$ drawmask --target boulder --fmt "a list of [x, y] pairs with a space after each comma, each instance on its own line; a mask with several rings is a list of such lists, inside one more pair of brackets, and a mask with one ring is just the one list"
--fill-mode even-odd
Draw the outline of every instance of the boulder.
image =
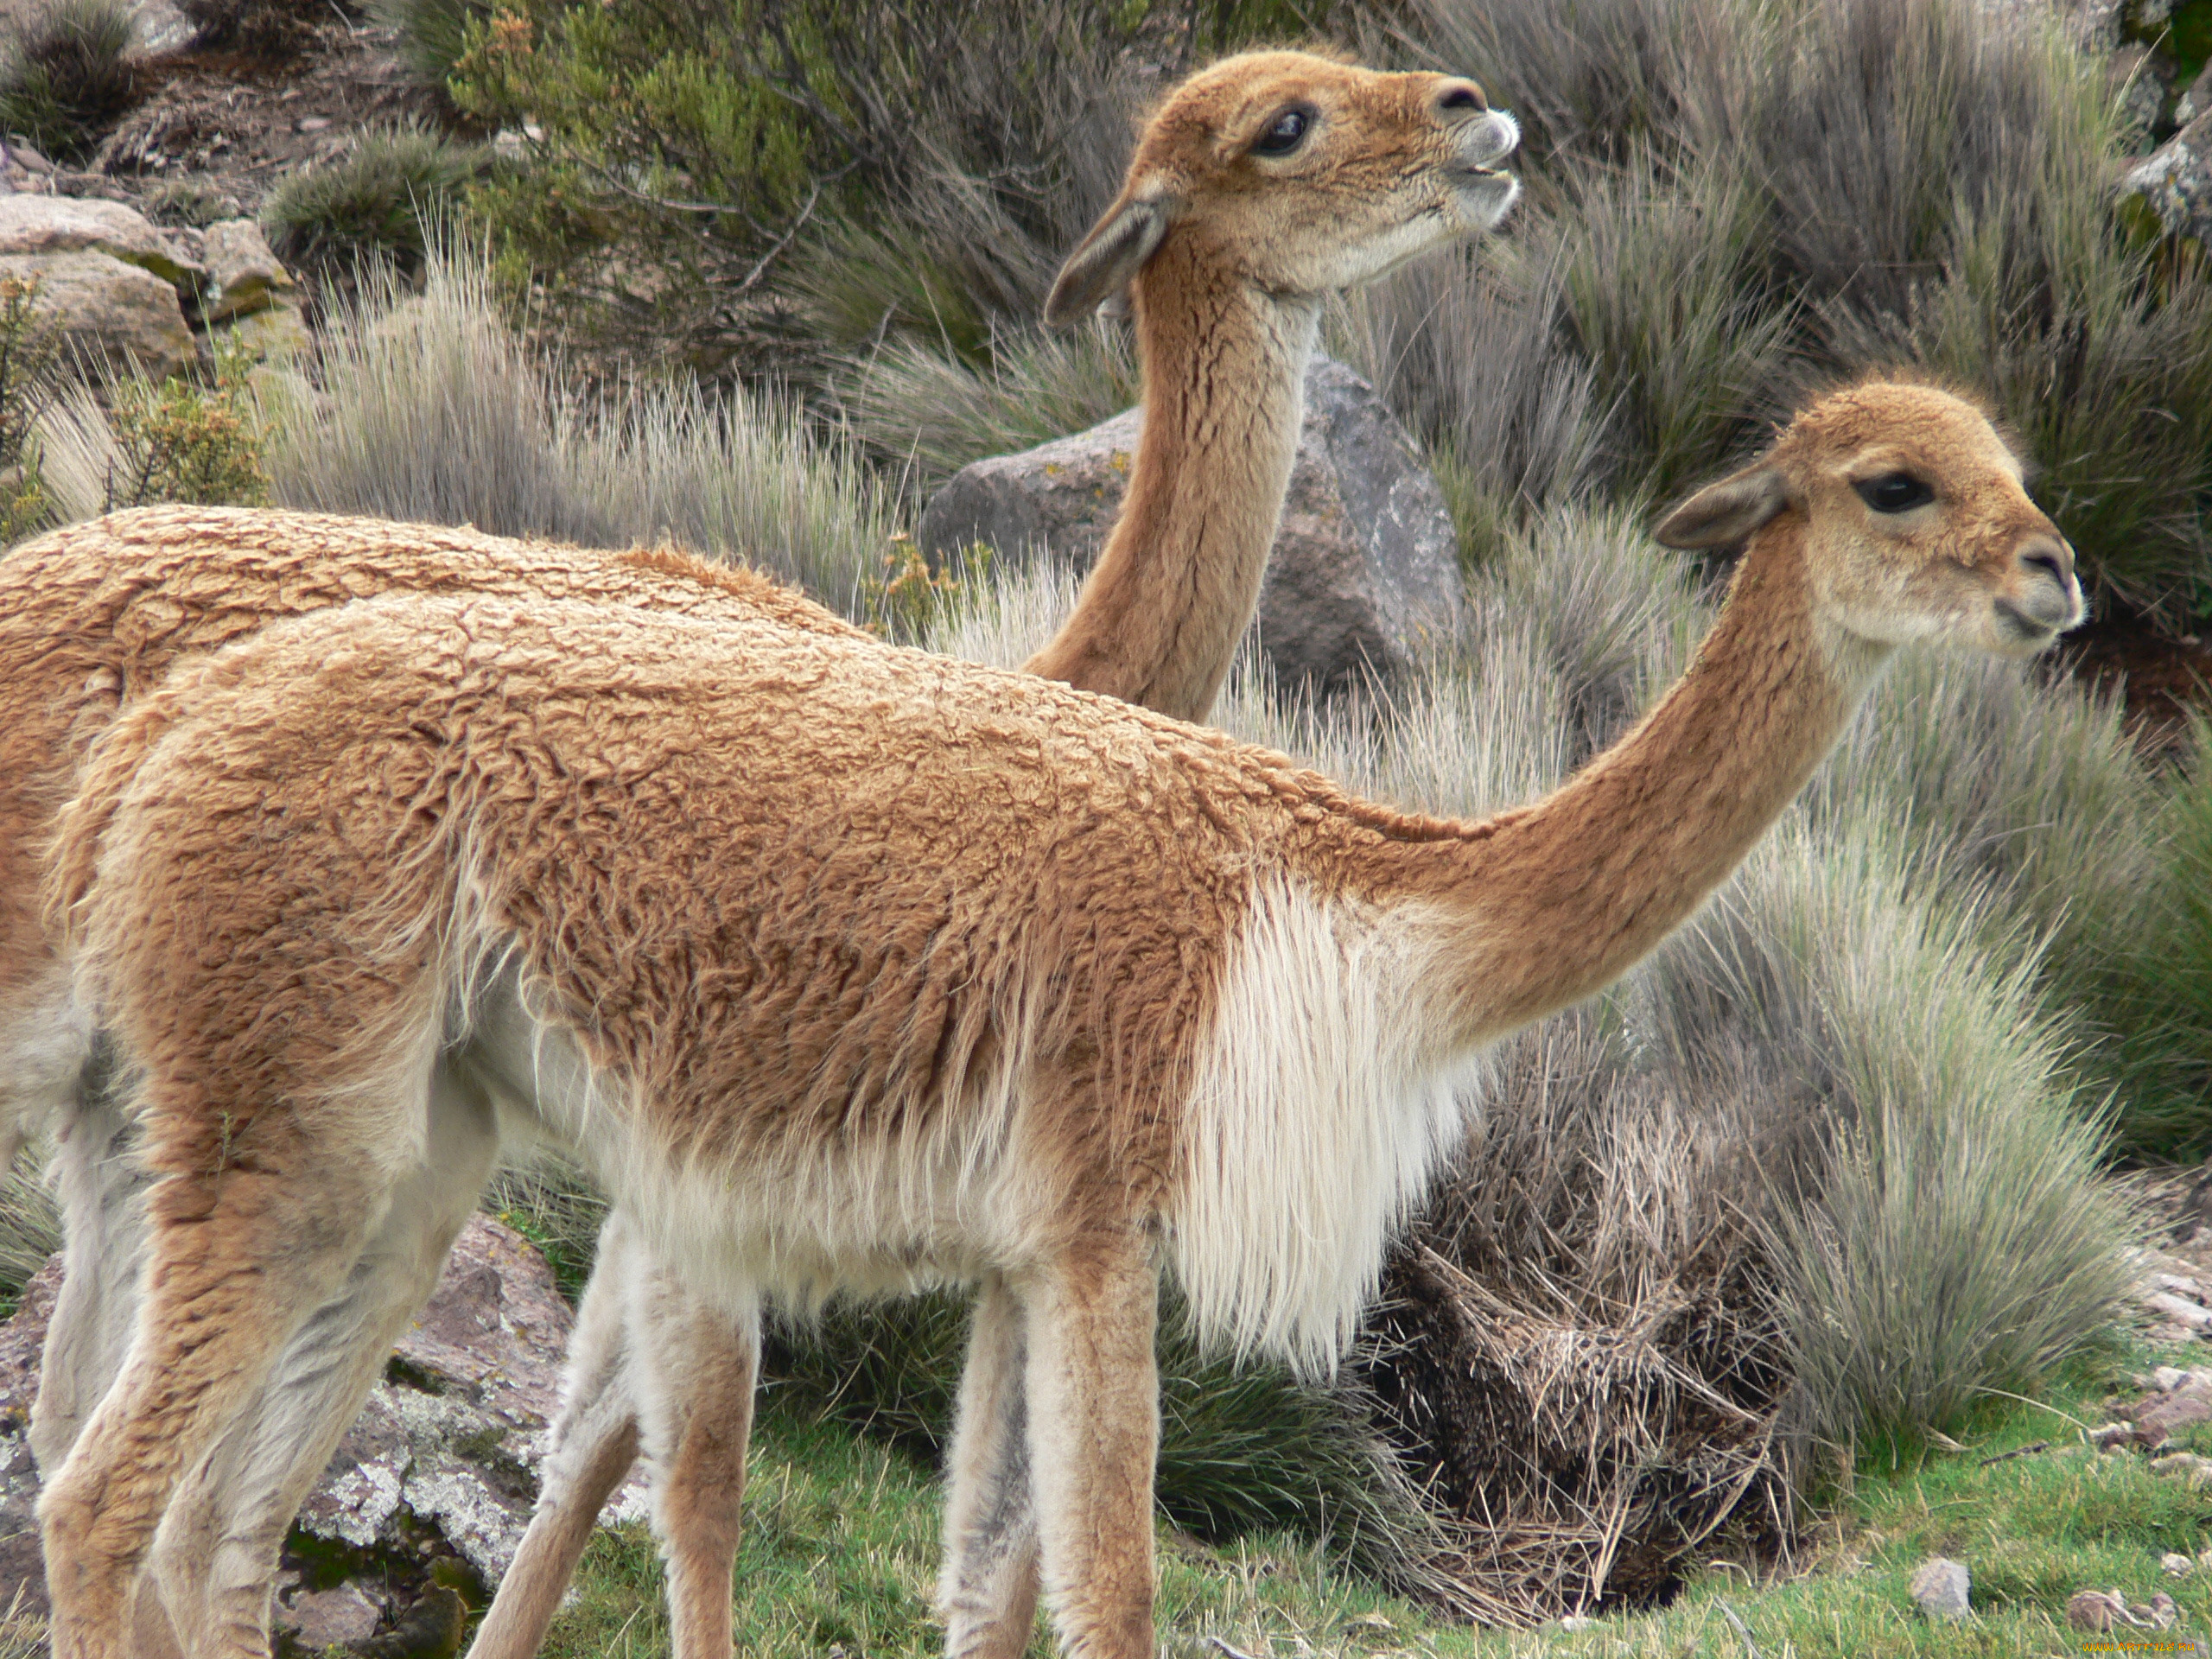
[[206, 279], [206, 269], [186, 255], [170, 237], [131, 208], [113, 201], [32, 194], [0, 195], [0, 255], [48, 255], [92, 251], [146, 270], [175, 288], [195, 293]]
[[2212, 109], [2197, 113], [2186, 126], [2124, 175], [2123, 193], [2142, 200], [2170, 233], [2190, 238], [2212, 249]]
[[[49, 253], [0, 253], [0, 277], [36, 283], [35, 314], [54, 326], [65, 353], [81, 359], [125, 366], [159, 379], [194, 361], [199, 348], [182, 312], [176, 288], [153, 272], [96, 249]], [[27, 197], [0, 197], [0, 206]]]
[[304, 354], [312, 346], [312, 336], [300, 308], [288, 300], [227, 319], [211, 332], [211, 344], [236, 346], [258, 362], [281, 364]]
[[296, 282], [270, 250], [257, 224], [251, 219], [236, 219], [209, 225], [204, 233], [203, 248], [207, 279], [202, 314], [212, 323], [267, 309], [296, 291]]
[[[394, 1626], [457, 1618], [430, 1574], [449, 1579], [455, 1568], [490, 1586], [505, 1573], [529, 1518], [572, 1318], [542, 1257], [524, 1238], [480, 1215], [463, 1228], [435, 1295], [397, 1345], [386, 1372], [302, 1508], [278, 1590], [276, 1618], [300, 1649], [339, 1646], [380, 1653]], [[24, 1611], [42, 1615], [46, 1608], [33, 1510], [38, 1485], [25, 1434], [36, 1385], [36, 1362], [61, 1275], [58, 1255], [31, 1283], [15, 1317], [0, 1325], [0, 1610], [22, 1586]], [[635, 1475], [612, 1498], [603, 1520], [643, 1520], [646, 1512], [642, 1482]]]
[[[1355, 681], [1370, 667], [1388, 674], [1410, 664], [1427, 632], [1450, 629], [1460, 605], [1461, 583], [1452, 525], [1440, 488], [1386, 405], [1362, 378], [1339, 363], [1316, 358], [1306, 376], [1305, 417], [1294, 468], [1260, 599], [1258, 636], [1281, 683], [1328, 688]], [[928, 504], [917, 531], [921, 550], [933, 558], [980, 542], [1011, 558], [1046, 555], [1086, 570], [1102, 549], [1126, 491], [1144, 414], [1137, 408], [1079, 435], [964, 467]]]

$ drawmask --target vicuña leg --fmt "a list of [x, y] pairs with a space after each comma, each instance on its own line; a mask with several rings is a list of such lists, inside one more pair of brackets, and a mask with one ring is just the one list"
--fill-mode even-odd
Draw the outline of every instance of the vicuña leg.
[[258, 1395], [209, 1455], [188, 1471], [160, 1524], [149, 1565], [152, 1580], [189, 1654], [257, 1653], [265, 1647], [271, 1592], [282, 1542], [296, 1514], [369, 1393], [408, 1320], [434, 1291], [454, 1240], [470, 1213], [498, 1151], [497, 1123], [491, 1103], [480, 1090], [441, 1069], [433, 1080], [429, 1145], [422, 1165], [404, 1176], [339, 1298], [318, 1309], [288, 1344]]
[[111, 1051], [104, 1039], [94, 1046], [81, 1074], [76, 1103], [61, 1122], [52, 1173], [65, 1224], [67, 1268], [42, 1351], [39, 1394], [32, 1415], [29, 1440], [41, 1470], [50, 1478], [61, 1466], [86, 1421], [118, 1374], [131, 1338], [146, 1243], [145, 1200], [152, 1179], [130, 1154], [132, 1135]]
[[628, 1342], [645, 1450], [652, 1471], [655, 1526], [666, 1564], [675, 1659], [728, 1659], [732, 1650], [732, 1573], [737, 1548], [759, 1364], [760, 1321], [757, 1304], [748, 1300], [735, 1307], [696, 1296], [640, 1249], [632, 1249], [625, 1267], [636, 1286]]
[[944, 1557], [938, 1594], [947, 1659], [1020, 1659], [1032, 1634], [1038, 1593], [1038, 1538], [1023, 1370], [1027, 1348], [1022, 1306], [1001, 1276], [987, 1278], [976, 1307], [949, 1461]]
[[1026, 1314], [1027, 1405], [1044, 1593], [1058, 1639], [1071, 1659], [1153, 1659], [1153, 1484], [1159, 1431], [1154, 1343], [1158, 1278], [1143, 1240], [1132, 1236], [1081, 1238], [1058, 1260], [1015, 1283]]
[[[209, 1172], [176, 1171], [157, 1183], [149, 1198], [149, 1244], [139, 1324], [120, 1373], [50, 1484], [40, 1506], [54, 1618], [54, 1659], [118, 1659], [130, 1626], [131, 1586], [177, 1484], [217, 1447], [232, 1422], [255, 1402], [287, 1344], [323, 1304], [344, 1294], [396, 1184], [346, 1142], [342, 1120], [360, 1110], [379, 1123], [426, 1121], [429, 1079], [427, 1062], [396, 1098], [372, 1103], [354, 1096], [317, 1135], [296, 1135], [249, 1162], [230, 1154]], [[267, 1645], [258, 1635], [194, 1658], [213, 1659], [225, 1651], [257, 1659]], [[169, 1103], [206, 1122], [223, 1121], [211, 1102]], [[345, 1402], [340, 1430], [359, 1401]]]
[[626, 1218], [617, 1211], [610, 1215], [598, 1241], [594, 1272], [587, 1282], [566, 1357], [565, 1398], [541, 1472], [541, 1490], [529, 1528], [469, 1650], [469, 1659], [530, 1659], [537, 1653], [605, 1503], [633, 1464], [639, 1447], [637, 1411], [632, 1391], [627, 1338], [629, 1277], [617, 1267], [630, 1248]]

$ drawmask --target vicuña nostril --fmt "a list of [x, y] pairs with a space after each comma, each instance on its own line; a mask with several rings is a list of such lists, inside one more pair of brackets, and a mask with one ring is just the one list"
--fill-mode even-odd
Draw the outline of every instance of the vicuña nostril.
[[2063, 588], [2068, 586], [2070, 577], [2070, 561], [2062, 554], [2047, 549], [2038, 548], [2023, 551], [2018, 561], [2025, 567], [2048, 575]]
[[1484, 95], [1479, 86], [1471, 82], [1456, 82], [1448, 86], [1439, 94], [1437, 104], [1439, 110], [1446, 112], [1477, 112], [1487, 110], [1488, 106]]

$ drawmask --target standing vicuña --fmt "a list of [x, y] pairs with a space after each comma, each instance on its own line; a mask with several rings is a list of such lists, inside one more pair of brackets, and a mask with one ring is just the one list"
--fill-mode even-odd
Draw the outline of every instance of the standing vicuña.
[[144, 1305], [128, 1362], [43, 1501], [56, 1659], [116, 1659], [134, 1575], [179, 1474], [211, 1452], [296, 1331], [397, 1267], [372, 1249], [398, 1205], [465, 1208], [497, 1151], [494, 1095], [581, 1155], [702, 1298], [733, 1309], [955, 1279], [1002, 1285], [1002, 1323], [978, 1332], [957, 1428], [948, 1583], [987, 1584], [1034, 1548], [1056, 1630], [1071, 1653], [1126, 1659], [1151, 1655], [1152, 1327], [1159, 1269], [1175, 1272], [1202, 1330], [1311, 1363], [1337, 1352], [1376, 1276], [1386, 1236], [1458, 1135], [1454, 1084], [1484, 1044], [1610, 982], [1692, 912], [1796, 793], [1900, 644], [1936, 639], [2026, 655], [2082, 614], [2069, 550], [2022, 489], [2019, 466], [1978, 410], [1939, 390], [1871, 381], [1815, 402], [1758, 463], [1697, 494], [1661, 527], [1675, 545], [1749, 542], [1721, 615], [1686, 676], [1629, 735], [1541, 803], [1467, 823], [1359, 802], [1280, 758], [1101, 697], [862, 640], [566, 605], [390, 599], [299, 620], [178, 671], [104, 738], [61, 830], [56, 892], [79, 930], [90, 990], [137, 1063], [155, 1187]]
[[[1122, 194], [1064, 272], [1052, 309], [1064, 321], [1131, 283], [1151, 411], [1124, 513], [1075, 613], [1030, 668], [1193, 719], [1205, 714], [1251, 613], [1299, 434], [1303, 373], [1322, 295], [1500, 217], [1516, 187], [1491, 167], [1513, 148], [1514, 130], [1471, 83], [1431, 75], [1384, 75], [1292, 53], [1225, 60], [1169, 97], [1147, 124]], [[175, 664], [285, 616], [387, 591], [543, 595], [744, 620], [771, 613], [798, 626], [849, 634], [836, 619], [753, 577], [660, 554], [603, 555], [427, 529], [285, 514], [168, 508], [124, 515], [48, 537], [0, 556], [0, 1146], [47, 1120], [56, 1125], [71, 1269], [53, 1326], [34, 1439], [45, 1468], [56, 1468], [119, 1360], [132, 1317], [141, 1229], [124, 1116], [93, 1080], [92, 1034], [34, 903], [40, 855], [93, 737]], [[688, 1309], [617, 1215], [580, 1323], [583, 1377], [539, 1516], [478, 1643], [480, 1654], [532, 1651], [607, 1488], [620, 1477], [637, 1434], [625, 1320], [665, 1325], [647, 1345], [691, 1350], [658, 1368], [642, 1429], [655, 1461], [657, 1516], [670, 1556], [677, 1652], [709, 1659], [728, 1649], [727, 1586], [743, 1452], [730, 1465], [711, 1431], [749, 1396], [750, 1326]], [[187, 1646], [259, 1643], [268, 1603], [263, 1562], [328, 1450], [324, 1428], [442, 1257], [448, 1218], [405, 1212], [426, 1233], [378, 1242], [404, 1274], [364, 1280], [378, 1294], [304, 1332], [278, 1369], [267, 1400], [177, 1497], [155, 1555], [156, 1595], [141, 1597], [143, 1659]], [[671, 1373], [701, 1379], [690, 1393], [671, 1387]]]

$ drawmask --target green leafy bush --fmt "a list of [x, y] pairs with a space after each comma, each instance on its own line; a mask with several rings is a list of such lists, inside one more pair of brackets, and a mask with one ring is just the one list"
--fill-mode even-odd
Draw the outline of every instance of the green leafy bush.
[[264, 505], [268, 499], [268, 479], [263, 464], [263, 436], [257, 409], [244, 378], [243, 363], [220, 364], [210, 386], [178, 375], [157, 383], [130, 379], [111, 388], [111, 423], [116, 442], [115, 460], [107, 475], [108, 507], [115, 508], [167, 502], [245, 505]]
[[21, 136], [45, 152], [67, 160], [88, 153], [106, 129], [140, 99], [139, 74], [127, 56], [137, 38], [136, 10], [125, 0], [49, 0], [15, 22], [0, 59], [0, 130]]

